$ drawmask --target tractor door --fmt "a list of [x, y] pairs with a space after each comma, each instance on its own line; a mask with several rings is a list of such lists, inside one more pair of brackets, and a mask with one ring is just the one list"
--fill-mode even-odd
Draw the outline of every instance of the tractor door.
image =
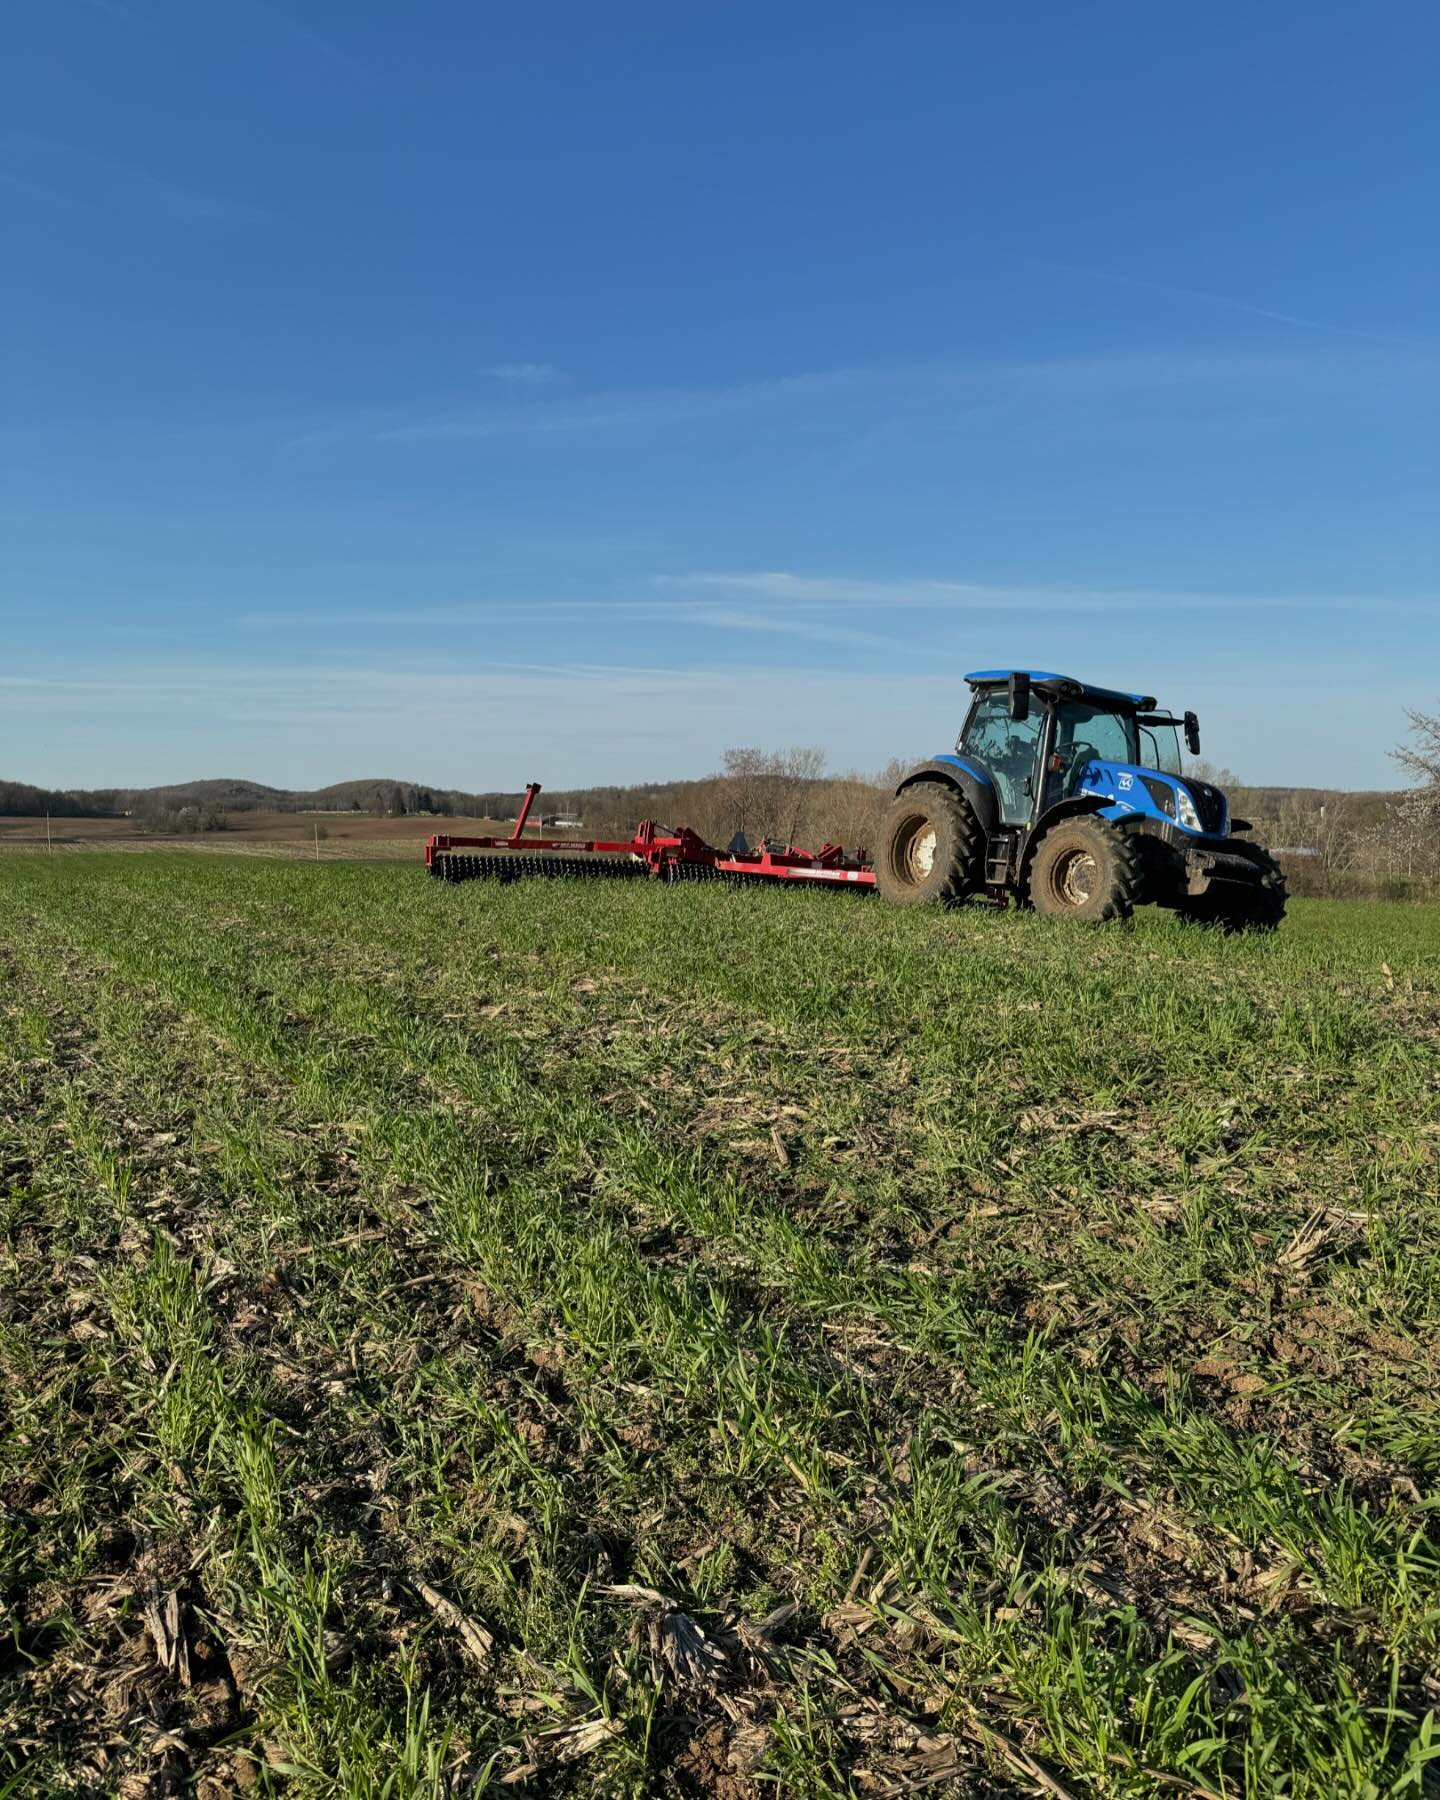
[[1046, 808], [1077, 793], [1083, 769], [1092, 761], [1134, 763], [1138, 757], [1134, 718], [1081, 699], [1066, 699], [1056, 706], [1056, 737], [1047, 768], [1043, 801]]
[[994, 781], [998, 796], [1001, 823], [1028, 827], [1034, 815], [1039, 787], [1039, 760], [1050, 709], [1034, 694], [1028, 718], [1016, 722], [1009, 717], [1008, 693], [999, 687], [978, 692], [958, 749], [985, 766]]

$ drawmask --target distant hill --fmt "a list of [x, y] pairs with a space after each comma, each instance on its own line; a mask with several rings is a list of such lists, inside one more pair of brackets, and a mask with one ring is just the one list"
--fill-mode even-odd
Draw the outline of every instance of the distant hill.
[[[522, 790], [461, 791], [393, 778], [356, 778], [309, 791], [279, 788], [241, 778], [206, 778], [153, 787], [80, 790], [48, 790], [13, 781], [0, 781], [0, 816], [98, 818], [171, 816], [193, 807], [211, 813], [345, 811], [393, 816], [434, 815], [497, 819], [513, 818], [523, 798]], [[713, 792], [716, 776], [701, 779], [579, 789], [545, 788], [543, 810], [571, 812], [604, 829], [626, 827], [643, 817], [696, 823], [690, 814]], [[1254, 787], [1216, 771], [1238, 811], [1270, 819], [1292, 810], [1317, 811], [1323, 805], [1343, 805], [1357, 823], [1380, 817], [1393, 792], [1356, 792], [1290, 787]], [[821, 776], [815, 785], [855, 785], [855, 776]]]
[[0, 816], [36, 816], [47, 812], [56, 817], [106, 818], [176, 812], [187, 807], [233, 812], [353, 811], [388, 814], [449, 813], [464, 816], [493, 816], [496, 804], [518, 805], [519, 795], [471, 794], [393, 778], [375, 778], [340, 782], [317, 790], [288, 790], [240, 778], [206, 778], [153, 787], [50, 790], [14, 781], [0, 781]]

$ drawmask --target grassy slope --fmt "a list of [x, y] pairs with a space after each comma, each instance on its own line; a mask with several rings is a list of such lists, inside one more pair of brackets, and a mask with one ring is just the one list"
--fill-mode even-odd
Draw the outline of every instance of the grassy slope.
[[417, 870], [157, 858], [6, 859], [0, 882], [0, 1562], [0, 1789], [162, 1791], [242, 1781], [303, 1793], [423, 1794], [531, 1770], [534, 1792], [900, 1793], [929, 1778], [965, 1792], [1419, 1793], [1440, 1637], [1436, 1344], [1440, 1302], [1440, 922], [1426, 909], [1302, 906], [1276, 941], [1230, 941], [1153, 916], [1108, 935], [976, 912], [921, 917], [820, 895], [429, 885]]

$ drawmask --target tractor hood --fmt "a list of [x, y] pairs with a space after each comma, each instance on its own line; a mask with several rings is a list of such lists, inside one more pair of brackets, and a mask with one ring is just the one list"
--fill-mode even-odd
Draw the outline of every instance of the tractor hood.
[[1075, 794], [1107, 799], [1101, 815], [1116, 820], [1137, 815], [1167, 822], [1197, 836], [1225, 837], [1229, 827], [1228, 804], [1222, 791], [1208, 783], [1131, 764], [1097, 759], [1084, 765], [1075, 788]]

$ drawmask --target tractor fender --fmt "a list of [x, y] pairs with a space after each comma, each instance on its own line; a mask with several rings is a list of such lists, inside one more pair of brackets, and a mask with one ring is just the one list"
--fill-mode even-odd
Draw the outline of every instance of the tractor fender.
[[1030, 865], [1043, 837], [1052, 826], [1066, 818], [1098, 813], [1114, 803], [1109, 797], [1099, 795], [1083, 794], [1061, 800], [1044, 811], [1036, 821], [1026, 837], [1017, 874], [1017, 884], [1023, 888], [1028, 879]]
[[919, 782], [937, 781], [957, 792], [965, 799], [975, 817], [980, 829], [987, 837], [993, 834], [998, 825], [998, 805], [995, 787], [989, 775], [981, 765], [947, 755], [930, 760], [913, 768], [898, 785], [895, 791], [897, 796]]

